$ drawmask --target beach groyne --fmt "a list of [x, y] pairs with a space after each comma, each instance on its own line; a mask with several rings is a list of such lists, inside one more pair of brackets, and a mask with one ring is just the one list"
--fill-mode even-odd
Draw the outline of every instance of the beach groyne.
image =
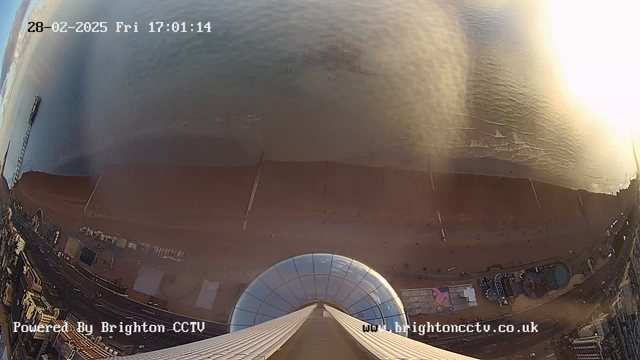
[[[630, 207], [636, 193], [637, 183], [615, 196], [574, 190], [526, 179], [457, 174], [446, 174], [361, 166], [329, 162], [290, 162], [264, 161], [250, 215], [245, 215], [259, 167], [201, 167], [109, 166], [99, 180], [95, 177], [65, 177], [36, 173], [26, 173], [17, 187], [17, 197], [29, 213], [42, 207], [46, 218], [72, 231], [87, 226], [163, 247], [179, 248], [188, 255], [209, 257], [211, 261], [232, 259], [250, 269], [260, 269], [286, 257], [312, 251], [333, 252], [360, 259], [381, 271], [408, 266], [433, 272], [456, 265], [457, 271], [482, 271], [490, 264], [511, 265], [549, 258], [564, 256], [603, 245], [604, 230], [621, 212]], [[447, 235], [447, 243], [441, 238], [443, 229]]]

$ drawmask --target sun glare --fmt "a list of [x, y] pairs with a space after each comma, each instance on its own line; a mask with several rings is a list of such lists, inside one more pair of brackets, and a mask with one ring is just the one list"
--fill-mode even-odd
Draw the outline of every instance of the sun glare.
[[554, 56], [561, 70], [564, 82], [571, 94], [590, 111], [605, 121], [610, 129], [623, 134], [638, 128], [640, 122], [638, 112], [640, 76], [640, 57], [638, 36], [640, 32], [640, 20], [636, 18], [640, 8], [640, 2], [629, 0], [612, 1], [572, 0], [548, 0], [547, 26], [551, 37]]

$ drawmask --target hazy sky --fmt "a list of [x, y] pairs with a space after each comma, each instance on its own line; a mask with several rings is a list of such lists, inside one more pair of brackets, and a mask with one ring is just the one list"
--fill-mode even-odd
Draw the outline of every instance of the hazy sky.
[[[9, 36], [9, 33], [15, 18], [16, 12], [20, 4], [21, 0], [0, 0], [0, 56], [4, 55], [5, 50]], [[1, 66], [2, 57], [0, 57], [0, 68]]]

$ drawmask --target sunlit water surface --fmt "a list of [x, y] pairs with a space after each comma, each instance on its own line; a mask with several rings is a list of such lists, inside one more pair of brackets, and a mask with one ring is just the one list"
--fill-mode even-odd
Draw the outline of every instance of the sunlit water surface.
[[[435, 0], [397, 2], [386, 0], [326, 1], [295, 0], [165, 1], [154, 0], [93, 2], [73, 1], [43, 1], [37, 20], [50, 22], [108, 21], [109, 31], [101, 34], [51, 33], [32, 35], [20, 57], [7, 109], [2, 150], [12, 139], [4, 176], [10, 179], [17, 160], [33, 96], [40, 94], [44, 100], [31, 135], [23, 169], [66, 174], [98, 173], [105, 163], [134, 163], [232, 165], [255, 164], [263, 150], [270, 160], [334, 160], [359, 164], [517, 176], [528, 176], [568, 186], [611, 192], [625, 186], [636, 171], [628, 125], [633, 123], [622, 104], [633, 102], [615, 82], [601, 84], [608, 77], [594, 76], [612, 97], [606, 105], [621, 110], [614, 113], [591, 107], [594, 101], [576, 89], [575, 78], [585, 78], [569, 72], [571, 57], [591, 49], [561, 47], [575, 35], [563, 26], [568, 10], [551, 8], [538, 1], [453, 1]], [[211, 33], [148, 33], [150, 21], [198, 23], [211, 22]], [[116, 33], [116, 21], [139, 25], [139, 33]], [[634, 80], [636, 61], [624, 80]], [[622, 62], [615, 69], [617, 75], [629, 64]], [[618, 50], [633, 46], [618, 41]], [[594, 39], [609, 44], [612, 39]], [[493, 160], [508, 160], [513, 166]]]

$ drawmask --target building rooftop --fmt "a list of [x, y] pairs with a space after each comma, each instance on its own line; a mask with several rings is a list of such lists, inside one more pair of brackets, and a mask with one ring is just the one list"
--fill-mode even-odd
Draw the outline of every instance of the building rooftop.
[[34, 293], [30, 291], [26, 291], [25, 297], [32, 302], [37, 308], [46, 309], [46, 305], [41, 299], [39, 294]]
[[[92, 341], [83, 334], [79, 333], [75, 327], [69, 323], [68, 327], [68, 331], [61, 331], [59, 334], [59, 339], [63, 342], [68, 343], [69, 345], [86, 359], [101, 359], [113, 357], [113, 354], [104, 349]], [[49, 324], [63, 326], [66, 321], [58, 320], [52, 320]]]
[[474, 287], [470, 284], [447, 287], [431, 288], [403, 289], [401, 292], [401, 297], [408, 315], [412, 316], [414, 315], [444, 313], [464, 310], [477, 307], [478, 305]]

